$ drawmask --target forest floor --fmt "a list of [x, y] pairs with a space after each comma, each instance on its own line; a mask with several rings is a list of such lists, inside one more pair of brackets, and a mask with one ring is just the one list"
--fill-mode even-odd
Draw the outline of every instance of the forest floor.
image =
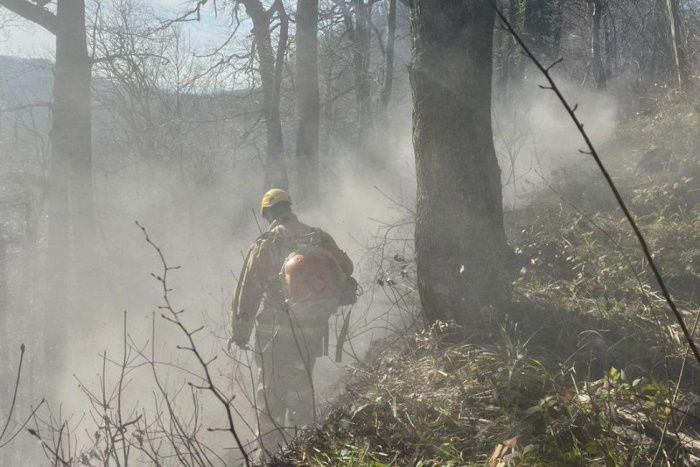
[[[653, 281], [632, 232], [599, 176], [584, 177], [578, 169], [558, 174], [556, 181], [528, 207], [534, 221], [519, 232], [516, 246], [518, 276], [514, 283], [516, 303], [487, 330], [479, 343], [464, 344], [459, 327], [440, 323], [411, 337], [353, 370], [345, 391], [319, 427], [300, 436], [273, 464], [358, 466], [415, 465], [700, 465], [700, 369], [688, 352], [679, 329]], [[700, 141], [700, 117], [696, 108], [670, 95], [623, 121], [612, 140], [599, 148], [647, 238], [689, 328], [695, 333], [700, 312], [700, 159], [695, 151]]]

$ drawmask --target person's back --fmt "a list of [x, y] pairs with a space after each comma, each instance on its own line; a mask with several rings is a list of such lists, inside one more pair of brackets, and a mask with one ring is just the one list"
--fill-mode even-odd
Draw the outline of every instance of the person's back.
[[[269, 453], [274, 452], [285, 439], [280, 427], [308, 425], [315, 417], [312, 382], [312, 371], [316, 357], [322, 356], [327, 345], [328, 317], [337, 311], [338, 302], [313, 300], [297, 303], [285, 296], [283, 284], [283, 267], [293, 253], [301, 251], [301, 247], [311, 245], [326, 251], [336, 264], [340, 274], [349, 278], [353, 271], [353, 263], [328, 233], [300, 222], [291, 211], [291, 200], [283, 190], [272, 190], [264, 196], [261, 205], [262, 214], [270, 223], [270, 228], [257, 239], [250, 249], [240, 276], [233, 304], [232, 341], [241, 347], [246, 347], [253, 327], [256, 320], [255, 356], [259, 372], [257, 402], [260, 411], [258, 431], [261, 447]], [[262, 301], [262, 310], [258, 313]]]

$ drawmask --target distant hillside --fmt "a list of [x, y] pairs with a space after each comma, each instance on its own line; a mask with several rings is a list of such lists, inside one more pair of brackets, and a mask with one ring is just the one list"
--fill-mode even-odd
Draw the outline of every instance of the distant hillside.
[[47, 60], [37, 59], [29, 59], [11, 56], [0, 55], [0, 95], [2, 99], [11, 98], [16, 101], [30, 103], [28, 102], [45, 101], [50, 99], [53, 79], [53, 63]]
[[[44, 102], [51, 99], [53, 80], [53, 62], [41, 59], [30, 59], [12, 56], [0, 55], [0, 108], [10, 105], [21, 105], [36, 102]], [[232, 91], [213, 94], [189, 94], [195, 103], [201, 99], [219, 98], [224, 99], [231, 97], [239, 100], [238, 105], [242, 105], [240, 99], [245, 101], [247, 97], [257, 95], [248, 89], [238, 89]], [[99, 94], [110, 92], [113, 83], [103, 78], [93, 79], [93, 90]]]

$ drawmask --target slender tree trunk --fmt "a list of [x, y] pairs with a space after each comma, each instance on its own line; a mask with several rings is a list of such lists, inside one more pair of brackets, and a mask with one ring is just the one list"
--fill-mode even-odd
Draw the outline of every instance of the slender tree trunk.
[[658, 82], [668, 78], [669, 66], [672, 68], [672, 72], [675, 72], [675, 68], [673, 40], [665, 40], [667, 37], [666, 32], [669, 32], [668, 13], [666, 0], [657, 0], [653, 6], [653, 22], [649, 25], [658, 31], [657, 36], [662, 40], [656, 40], [652, 41], [651, 49], [644, 63], [640, 67], [643, 71], [638, 78], [639, 83], [645, 82], [646, 84]]
[[[0, 383], [0, 418], [0, 424], [8, 423], [7, 417], [11, 403], [14, 384], [13, 366], [18, 362], [11, 361], [19, 355], [11, 341], [11, 329], [17, 329], [17, 323], [9, 319], [9, 291], [8, 284], [9, 280], [7, 251], [8, 245], [4, 232], [0, 232]], [[13, 465], [12, 449], [0, 450], [0, 462], [4, 465]], [[0, 439], [1, 443], [7, 439]]]
[[369, 24], [370, 6], [366, 4], [364, 0], [353, 0], [355, 21], [354, 34], [353, 67], [354, 72], [355, 90], [358, 119], [358, 126], [359, 130], [358, 137], [360, 147], [364, 147], [368, 142], [368, 131], [372, 123], [371, 86], [369, 71], [371, 36], [371, 29]]
[[507, 91], [509, 64], [510, 60], [509, 51], [510, 35], [505, 32], [507, 31], [497, 30], [494, 37], [494, 52], [498, 59], [497, 64], [499, 65], [494, 69], [495, 81], [495, 85], [494, 90], [498, 98], [505, 99]]
[[674, 74], [681, 89], [688, 90], [688, 86], [690, 81], [690, 68], [687, 56], [684, 38], [683, 23], [680, 13], [678, 0], [665, 0], [669, 27], [671, 38], [671, 47], [673, 51]]
[[416, 241], [418, 284], [424, 315], [428, 321], [452, 319], [470, 328], [477, 325], [476, 318], [484, 307], [502, 307], [509, 299], [509, 281], [506, 272], [510, 253], [504, 231], [500, 173], [493, 141], [491, 115], [491, 100], [494, 11], [489, 0], [444, 0], [438, 9], [431, 0], [415, 0], [412, 19], [413, 47], [413, 63], [410, 75], [413, 92], [414, 145], [417, 175]]
[[323, 119], [323, 130], [321, 143], [323, 154], [329, 155], [330, 151], [330, 145], [332, 130], [332, 122], [334, 114], [333, 86], [334, 80], [334, 67], [331, 63], [326, 66], [323, 75], [324, 97], [324, 102], [322, 107]]
[[387, 22], [387, 35], [385, 51], [385, 68], [384, 79], [380, 99], [382, 112], [386, 110], [390, 101], [393, 87], [395, 47], [396, 24], [397, 16], [397, 0], [389, 0], [389, 8]]
[[[19, 294], [21, 298], [21, 305], [17, 311], [25, 315], [36, 314], [41, 311], [38, 298], [46, 296], [46, 284], [37, 284], [37, 277], [41, 277], [42, 273], [39, 262], [40, 255], [38, 246], [40, 218], [39, 202], [29, 190], [25, 193], [24, 214], [24, 242], [21, 255], [23, 264]], [[34, 372], [36, 362], [42, 358], [41, 345], [33, 344], [34, 351], [28, 356], [26, 376], [34, 380], [40, 380], [40, 375]], [[42, 389], [33, 384], [24, 390], [32, 398], [37, 391]]]
[[604, 6], [602, 1], [598, 0], [589, 2], [592, 14], [591, 45], [592, 70], [597, 89], [604, 89], [607, 84], [607, 79], [603, 62], [601, 51], [600, 36], [601, 38], [601, 20]]
[[[13, 357], [10, 347], [10, 325], [15, 329], [14, 323], [10, 323], [9, 316], [8, 285], [9, 278], [8, 274], [7, 241], [4, 232], [0, 232], [0, 381], [8, 382], [12, 380], [11, 372], [12, 368], [11, 358]], [[7, 414], [10, 392], [13, 389], [10, 384], [5, 383], [0, 385], [0, 412], [3, 416]], [[0, 423], [6, 421], [0, 417]]]
[[[266, 126], [266, 158], [264, 168], [264, 181], [266, 190], [273, 187], [288, 189], [287, 171], [284, 161], [283, 137], [279, 104], [281, 80], [282, 63], [276, 63], [276, 55], [273, 49], [270, 31], [270, 22], [271, 12], [266, 11], [262, 3], [258, 0], [243, 0], [246, 11], [253, 23], [253, 31], [258, 55], [259, 67], [263, 96], [263, 115]], [[278, 49], [278, 53], [286, 53], [286, 38], [283, 33], [286, 29], [286, 15], [281, 7], [283, 16]]]
[[318, 0], [298, 0], [296, 20], [296, 49], [297, 63], [296, 101], [298, 120], [298, 128], [296, 150], [299, 188], [298, 193], [299, 200], [307, 207], [318, 205], [319, 201], [319, 139], [320, 117], [320, 102], [318, 68]]
[[[506, 42], [507, 44], [506, 71], [504, 79], [511, 89], [520, 87], [525, 76], [525, 67], [526, 63], [521, 54], [515, 40], [509, 35], [507, 35]], [[509, 20], [516, 30], [522, 33], [524, 30], [524, 25], [526, 5], [522, 0], [510, 0], [508, 11]]]
[[608, 8], [604, 16], [603, 33], [605, 54], [604, 61], [604, 72], [608, 78], [612, 77], [614, 72], [614, 63], [616, 52], [614, 49], [614, 23], [611, 18], [611, 12]]
[[[389, 6], [387, 18], [387, 37], [384, 49], [384, 76], [379, 98], [376, 116], [366, 116], [361, 122], [366, 122], [369, 127], [361, 128], [359, 151], [364, 156], [360, 161], [363, 169], [368, 170], [368, 173], [375, 173], [384, 175], [391, 161], [385, 154], [391, 154], [393, 149], [391, 139], [386, 137], [386, 132], [391, 128], [393, 117], [387, 110], [390, 102], [393, 88], [396, 26], [397, 16], [397, 0], [389, 0]], [[367, 98], [371, 98], [368, 93]]]

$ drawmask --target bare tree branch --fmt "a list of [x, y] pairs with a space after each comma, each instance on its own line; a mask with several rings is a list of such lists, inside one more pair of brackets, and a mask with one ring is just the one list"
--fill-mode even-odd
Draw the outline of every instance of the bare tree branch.
[[26, 0], [0, 0], [0, 4], [9, 10], [18, 15], [42, 27], [53, 34], [57, 34], [57, 18], [55, 14], [36, 4], [34, 4]]

